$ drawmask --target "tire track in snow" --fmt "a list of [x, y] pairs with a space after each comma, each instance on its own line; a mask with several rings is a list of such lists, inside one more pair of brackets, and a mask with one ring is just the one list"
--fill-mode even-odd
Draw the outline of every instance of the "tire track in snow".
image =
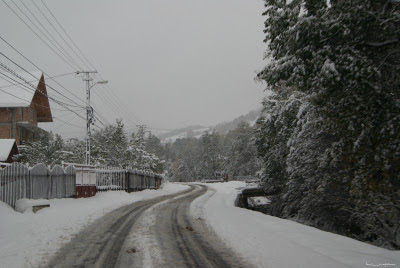
[[117, 209], [107, 214], [94, 222], [75, 236], [71, 241], [60, 249], [49, 263], [48, 267], [114, 267], [117, 261], [118, 255], [120, 254], [121, 248], [131, 228], [140, 217], [147, 209], [156, 204], [164, 201], [193, 191], [193, 185], [189, 190], [175, 194], [135, 203]]

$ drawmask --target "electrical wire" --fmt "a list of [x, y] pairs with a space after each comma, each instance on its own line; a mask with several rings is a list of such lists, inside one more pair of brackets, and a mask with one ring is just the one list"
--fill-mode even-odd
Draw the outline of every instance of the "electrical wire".
[[[23, 78], [18, 75], [2, 63], [0, 61], [0, 66], [4, 68], [12, 74], [23, 81], [33, 89], [28, 88], [25, 84], [24, 86], [32, 91], [35, 87], [35, 86], [28, 82]], [[39, 90], [36, 91], [38, 92], [52, 100], [59, 105], [64, 108], [74, 113], [80, 117], [84, 119], [83, 117], [78, 114], [74, 111], [64, 106], [65, 104], [55, 99], [50, 97]], [[14, 81], [18, 84], [23, 85], [23, 84], [8, 76], [6, 76], [10, 79]], [[0, 73], [4, 76], [6, 74]], [[2, 91], [4, 91], [3, 89]], [[50, 108], [49, 106], [48, 108]]]
[[39, 36], [39, 34], [35, 33], [37, 32], [33, 30], [32, 27], [29, 26], [28, 23], [25, 22], [11, 6], [7, 4], [5, 0], [2, 0], [3, 3], [19, 18], [34, 34], [49, 48], [62, 60], [74, 70], [76, 69], [73, 65], [64, 58], [56, 51], [50, 46], [49, 46], [47, 42], [43, 40], [43, 38]]
[[[121, 101], [110, 87], [111, 86], [107, 85], [108, 90], [104, 89], [104, 85], [101, 85], [104, 91], [103, 94], [108, 95], [108, 100], [104, 103], [109, 106], [110, 99], [113, 103], [114, 108], [113, 109], [114, 113], [117, 109], [117, 114], [122, 115], [135, 124], [139, 123], [140, 124], [144, 124], [136, 115], [131, 112], [123, 105], [121, 105]], [[44, 2], [45, 1], [41, 0], [42, 3], [54, 20], [58, 25], [71, 42], [76, 48], [84, 58], [88, 64], [85, 63], [82, 58], [78, 57], [86, 66], [90, 65], [94, 69], [96, 69], [89, 59], [85, 55], [82, 51], [67, 32], [59, 21], [54, 14]], [[54, 25], [49, 21], [45, 15], [41, 12], [52, 26], [55, 29]], [[97, 80], [104, 80], [100, 74], [96, 74], [100, 79]], [[135, 118], [135, 121], [132, 121], [131, 118]], [[36, 4], [35, 5], [40, 11], [40, 10]], [[97, 92], [96, 95], [100, 95]], [[73, 52], [74, 50], [70, 47]], [[63, 38], [64, 42], [66, 40]], [[31, 0], [32, 2], [35, 0]], [[68, 42], [65, 43], [68, 44]]]
[[[20, 1], [25, 8], [39, 24], [42, 28], [47, 34], [50, 38], [46, 37], [49, 40], [54, 47], [57, 47], [53, 42], [51, 42], [50, 37], [58, 46], [58, 49], [60, 49], [63, 51], [63, 55], [67, 57], [73, 64], [79, 67], [80, 70], [81, 68], [81, 67], [75, 60], [64, 48], [54, 37], [41, 22], [36, 16], [29, 8], [24, 2], [25, 1], [21, 0]], [[30, 20], [35, 26], [39, 31], [39, 27]], [[20, 9], [21, 12], [27, 17], [28, 17], [24, 12]], [[12, 0], [11, 0], [14, 4], [15, 5], [17, 4]], [[42, 34], [46, 36], [42, 31], [41, 32]]]
[[65, 39], [62, 35], [57, 29], [54, 25], [48, 18], [40, 8], [35, 2], [35, 0], [31, 0], [31, 1], [46, 20], [48, 23], [55, 31], [58, 35], [65, 43], [75, 55], [86, 67], [90, 68], [86, 63], [78, 54]]
[[[4, 54], [5, 53], [0, 52], [0, 56], [1, 55], [6, 58], [11, 62], [30, 75], [36, 79], [38, 78], [36, 77], [20, 65], [14, 61]], [[79, 106], [77, 107], [82, 107], [82, 106], [78, 104], [78, 103], [61, 93], [59, 91], [48, 85], [49, 89], [50, 88], [65, 98]], [[8, 67], [5, 68], [9, 70], [8, 71], [14, 75], [27, 83], [29, 83]], [[42, 92], [41, 93], [45, 96], [50, 98], [49, 96]], [[3, 65], [0, 61], [0, 66], [1, 64], [4, 68], [4, 63]], [[67, 104], [65, 105], [69, 105], [71, 106], [73, 105]], [[33, 88], [35, 88], [34, 86]]]
[[56, 128], [56, 130], [67, 124], [68, 125], [83, 129], [87, 129], [84, 127], [80, 126], [70, 123], [67, 121], [62, 120], [58, 118], [54, 118], [57, 120], [63, 123], [64, 124], [62, 124]]
[[73, 40], [71, 37], [65, 29], [57, 19], [53, 13], [44, 2], [45, 1], [41, 0], [42, 3], [53, 18], [59, 26], [69, 39], [76, 48], [89, 64], [90, 65], [93, 67], [93, 63], [92, 65], [91, 63], [81, 50]]
[[[49, 75], [34, 63], [25, 56], [18, 50], [12, 45], [8, 42], [2, 37], [0, 35], [0, 39], [13, 49], [15, 51], [26, 60], [39, 70], [43, 72], [44, 74], [58, 85], [64, 89], [79, 100], [84, 103], [81, 99], [69, 90], [62, 85], [57, 81], [55, 80]], [[70, 74], [74, 74], [77, 72], [74, 72]]]
[[[65, 76], [73, 74], [75, 74], [75, 72], [71, 73], [69, 73], [53, 76], [48, 78], [56, 78]], [[0, 88], [6, 88], [11, 87], [16, 85], [13, 84], [8, 85], [0, 86]], [[29, 80], [30, 83], [38, 81], [38, 79], [34, 79], [36, 80]]]
[[[27, 22], [18, 15], [16, 11], [3, 0], [2, 0], [13, 13], [43, 42], [50, 48], [65, 62], [71, 67], [74, 68], [72, 64], [82, 69], [80, 65], [75, 60], [66, 50], [46, 28], [40, 21], [38, 17], [20, 0], [22, 4], [50, 37], [55, 41], [53, 42], [50, 39], [29, 17], [13, 0], [11, 0], [12, 2], [19, 10], [51, 44], [59, 50], [58, 53], [45, 41], [41, 38], [39, 34], [30, 27]], [[121, 116], [135, 125], [138, 124], [143, 124], [143, 122], [123, 104], [114, 91], [107, 85], [108, 90], [101, 84], [102, 93], [95, 92], [107, 106], [109, 108], [117, 115]], [[81, 58], [78, 54], [61, 34], [50, 20], [33, 0], [31, 1], [49, 24], [56, 32], [77, 58], [87, 67], [91, 66], [95, 70], [94, 66], [78, 46], [46, 4], [41, 0], [41, 2], [51, 16], [76, 49], [82, 56]], [[22, 56], [32, 64], [34, 64], [2, 38], [0, 37], [4, 41], [20, 54]], [[49, 87], [65, 98], [76, 104], [77, 103], [54, 89]], [[98, 117], [99, 117], [105, 121], [103, 117], [97, 112]], [[69, 92], [81, 101], [81, 99], [71, 92]], [[97, 75], [100, 79], [104, 80], [99, 73]], [[99, 122], [104, 125], [101, 119]], [[61, 48], [65, 53], [58, 49]], [[53, 43], [57, 43], [58, 47]], [[64, 57], [60, 56], [61, 53]], [[68, 62], [65, 58], [69, 60]]]
[[[0, 92], [1, 91], [16, 98], [26, 102], [29, 104], [32, 103], [36, 105], [37, 106], [45, 108], [50, 108], [49, 106], [45, 106], [28, 100], [26, 100], [7, 91], [4, 91], [6, 90], [0, 88]], [[71, 110], [66, 110], [54, 108], [52, 108], [50, 109], [61, 111], [69, 111]], [[3, 77], [0, 77], [2, 79], [8, 82], [9, 82], [8, 80]], [[0, 75], [5, 75], [2, 73], [0, 73]]]

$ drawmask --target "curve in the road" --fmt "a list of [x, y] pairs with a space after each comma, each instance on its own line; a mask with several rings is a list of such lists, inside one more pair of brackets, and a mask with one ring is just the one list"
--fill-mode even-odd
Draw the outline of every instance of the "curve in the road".
[[189, 190], [176, 194], [135, 203], [117, 209], [107, 214], [94, 222], [75, 236], [69, 243], [62, 247], [49, 263], [48, 267], [114, 267], [122, 245], [127, 235], [134, 224], [139, 218], [144, 211], [155, 204], [180, 195], [193, 191], [193, 186]]
[[[94, 222], [78, 234], [56, 254], [47, 267], [158, 267], [250, 267], [222, 242], [206, 225], [202, 219], [193, 219], [190, 215], [190, 205], [194, 199], [204, 194], [207, 190], [206, 186], [193, 185], [186, 191], [171, 195], [131, 204], [112, 211]], [[154, 243], [145, 243], [141, 251], [129, 252], [126, 247], [133, 248], [143, 242], [142, 238], [151, 239]], [[145, 250], [160, 253], [158, 254], [147, 254], [148, 261], [143, 261]], [[150, 228], [147, 224], [149, 215], [154, 221]], [[132, 236], [138, 237], [135, 242], [126, 238]], [[142, 234], [144, 225], [148, 233]]]

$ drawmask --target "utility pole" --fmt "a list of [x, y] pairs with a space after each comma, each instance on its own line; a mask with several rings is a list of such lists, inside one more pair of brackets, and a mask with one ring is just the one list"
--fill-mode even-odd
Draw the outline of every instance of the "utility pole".
[[93, 71], [79, 71], [75, 73], [78, 74], [84, 74], [83, 81], [87, 82], [86, 83], [86, 149], [85, 160], [87, 165], [90, 165], [90, 148], [91, 130], [90, 128], [91, 124], [94, 124], [94, 115], [93, 110], [90, 104], [90, 89], [97, 84], [105, 84], [109, 82], [107, 81], [100, 81], [95, 83], [90, 86], [90, 81], [94, 80], [90, 77], [91, 72], [92, 73], [97, 73], [96, 69]]

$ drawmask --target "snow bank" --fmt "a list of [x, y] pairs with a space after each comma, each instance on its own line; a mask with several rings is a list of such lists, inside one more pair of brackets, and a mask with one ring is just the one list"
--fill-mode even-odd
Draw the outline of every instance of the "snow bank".
[[[89, 224], [112, 210], [127, 204], [143, 200], [174, 193], [188, 189], [189, 186], [170, 183], [163, 184], [163, 188], [158, 190], [146, 190], [139, 192], [127, 193], [123, 191], [107, 192], [97, 193], [95, 197], [76, 199], [59, 199], [45, 200], [51, 206], [38, 211], [35, 215], [30, 209], [26, 209], [24, 213], [17, 212], [4, 203], [0, 202], [0, 268], [21, 267], [36, 267], [50, 259], [51, 257], [60, 247], [71, 239], [73, 235], [77, 233]], [[36, 203], [25, 200], [22, 203], [24, 208], [26, 205]]]
[[257, 267], [305, 267], [309, 268], [318, 267], [362, 267], [376, 265], [394, 264], [400, 267], [400, 251], [391, 251], [342, 236], [323, 231], [288, 220], [281, 219], [250, 210], [234, 207], [234, 201], [236, 197], [236, 188], [245, 186], [244, 182], [205, 184], [213, 190], [192, 202], [191, 213], [196, 217], [203, 217], [215, 232], [219, 234], [224, 241], [238, 252], [241, 252], [244, 258]]
[[36, 200], [23, 198], [24, 199], [17, 200], [15, 206], [15, 210], [18, 212], [24, 213], [25, 212], [28, 210], [32, 211], [32, 208], [35, 206], [39, 206], [48, 205], [50, 204], [49, 200], [45, 199], [40, 199]]

